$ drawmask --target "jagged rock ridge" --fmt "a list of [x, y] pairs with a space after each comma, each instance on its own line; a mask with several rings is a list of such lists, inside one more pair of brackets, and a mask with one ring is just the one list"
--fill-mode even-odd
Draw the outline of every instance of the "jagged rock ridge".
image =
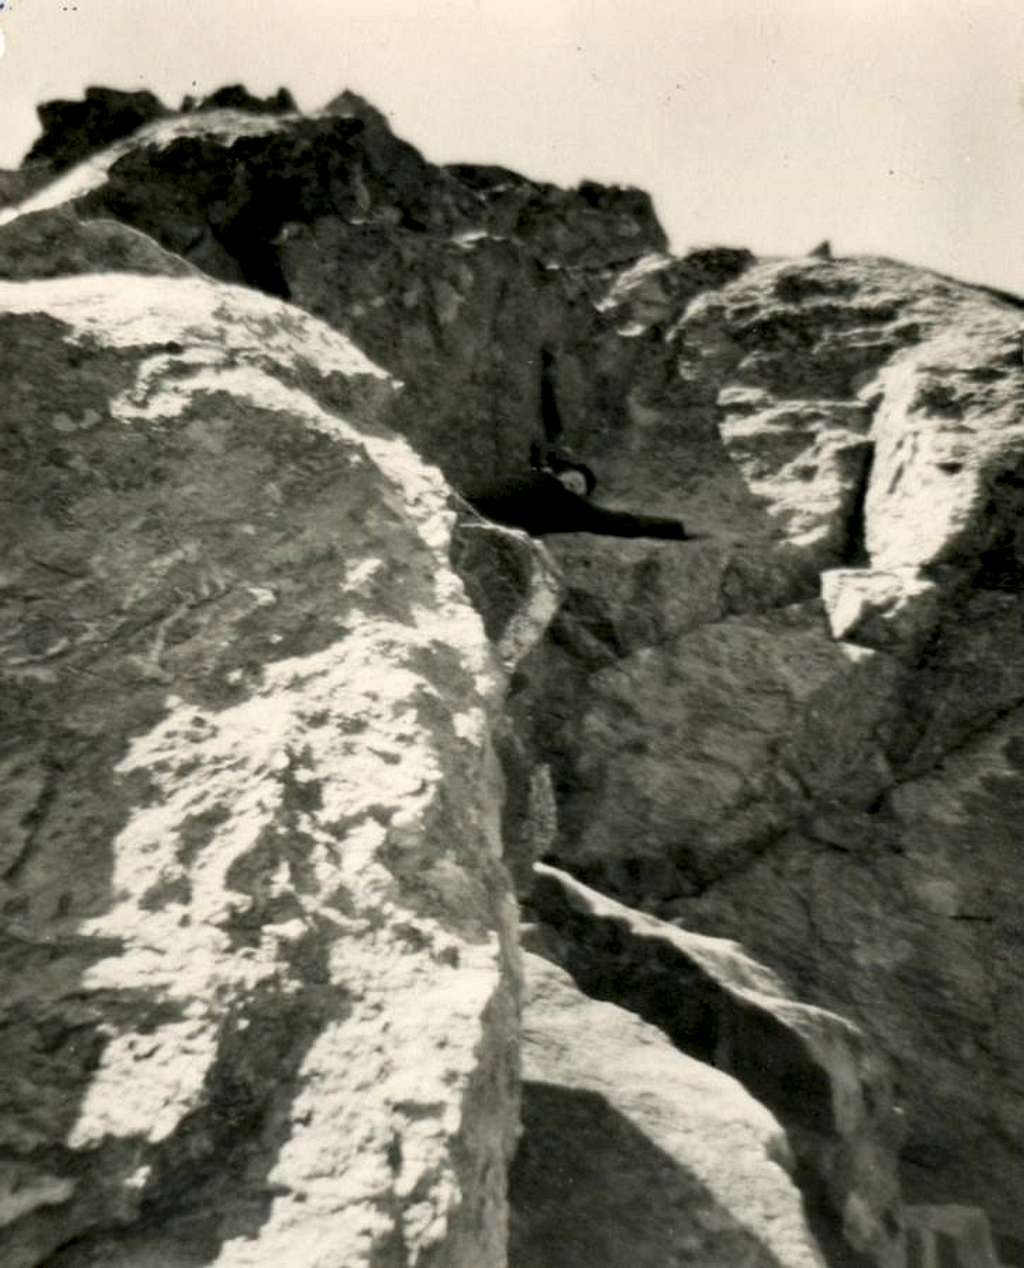
[[[497, 473], [524, 460], [537, 410], [536, 358], [544, 341], [589, 344], [595, 317], [584, 299], [594, 269], [600, 275], [666, 243], [646, 193], [586, 184], [570, 192], [508, 174], [495, 182], [492, 169], [433, 166], [390, 132], [382, 115], [353, 94], [343, 94], [318, 116], [291, 119], [224, 108], [160, 120], [89, 160], [74, 180], [46, 191], [28, 208], [71, 202], [88, 218], [113, 216], [153, 236], [161, 245], [222, 280], [247, 283], [294, 301], [348, 334], [406, 384], [394, 421], [457, 485]], [[602, 400], [600, 386], [567, 371], [563, 396], [585, 395], [578, 405], [610, 416], [616, 402]], [[395, 304], [381, 303], [381, 291], [400, 278]], [[549, 264], [579, 264], [579, 277]]]

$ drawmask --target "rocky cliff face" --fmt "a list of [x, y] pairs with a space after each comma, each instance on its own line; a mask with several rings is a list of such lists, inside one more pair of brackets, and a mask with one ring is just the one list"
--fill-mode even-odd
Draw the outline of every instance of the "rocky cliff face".
[[[534, 964], [525, 1022], [526, 1131], [513, 1172], [511, 1263], [530, 1268], [550, 1253], [558, 1164], [606, 1173], [625, 1157], [617, 1217], [568, 1239], [559, 1262], [621, 1263], [623, 1228], [637, 1263], [993, 1264], [983, 1207], [1008, 1259], [1024, 1238], [1020, 1207], [1022, 1117], [1018, 809], [1024, 795], [1020, 495], [1024, 474], [1020, 302], [882, 259], [761, 261], [732, 248], [671, 257], [646, 195], [588, 185], [567, 193], [497, 168], [431, 166], [350, 93], [310, 118], [236, 92], [104, 144], [7, 214], [0, 259], [8, 283], [23, 457], [46, 475], [17, 478], [19, 550], [9, 589], [22, 642], [13, 645], [11, 895], [16, 981], [49, 983], [17, 1016], [18, 1051], [48, 1053], [44, 1086], [80, 1089], [66, 1116], [11, 1127], [12, 1263], [158, 1263], [141, 1227], [162, 1220], [187, 1263], [338, 1263], [486, 1264], [505, 1259], [501, 1175], [515, 1115], [515, 958], [496, 833], [551, 968]], [[598, 500], [684, 519], [703, 536], [685, 544], [569, 535], [538, 546], [441, 511], [441, 482], [378, 428], [398, 430], [457, 487], [520, 468], [540, 428], [540, 349], [552, 351], [559, 422], [546, 428], [599, 472]], [[733, 1107], [702, 1121], [650, 1101], [657, 1083]], [[674, 1238], [635, 1215], [655, 1178], [679, 1214]], [[410, 1097], [401, 1090], [433, 1023], [453, 1037]], [[757, 1216], [722, 1185], [732, 1148], [749, 1161]], [[569, 1053], [600, 1031], [614, 1077]], [[63, 861], [77, 848], [86, 900], [64, 897]], [[366, 668], [403, 684], [394, 696], [348, 680]], [[723, 1159], [702, 1150], [713, 1121], [731, 1123]], [[139, 1090], [139, 1108], [109, 1109], [113, 1079]], [[762, 965], [710, 949], [719, 938], [740, 939]], [[451, 560], [483, 617], [491, 649], [450, 573]], [[513, 674], [502, 718], [490, 669]], [[262, 1037], [254, 1046], [229, 1039], [235, 1016]], [[131, 704], [109, 723], [111, 677]], [[608, 1135], [624, 1153], [592, 1161]]]
[[[1019, 308], [1001, 299], [885, 261], [764, 264], [686, 308], [664, 343], [678, 375], [659, 399], [636, 392], [645, 425], [713, 415], [722, 442], [692, 514], [717, 532], [685, 565], [659, 548], [647, 566], [662, 593], [691, 595], [683, 614], [677, 600], [657, 605], [664, 623], [636, 637], [616, 584], [604, 605], [566, 616], [558, 656], [580, 664], [579, 648], [604, 645], [559, 700], [561, 732], [548, 746], [562, 811], [555, 856], [585, 877], [686, 926], [736, 937], [788, 973], [806, 995], [858, 1022], [895, 1059], [908, 1125], [904, 1176], [912, 1194], [983, 1201], [1008, 1228], [1018, 1229], [1021, 1092], [1016, 1005], [1021, 931], [1012, 896], [1019, 882], [1017, 729], [1021, 702], [1020, 507], [1024, 397]], [[754, 500], [709, 506], [719, 472], [740, 473]], [[564, 548], [569, 584], [596, 571], [590, 543]], [[543, 686], [532, 704], [540, 737], [549, 732]], [[546, 684], [552, 661], [540, 657], [535, 671]], [[699, 574], [703, 587], [687, 586], [683, 566]], [[814, 587], [799, 588], [809, 564]]]

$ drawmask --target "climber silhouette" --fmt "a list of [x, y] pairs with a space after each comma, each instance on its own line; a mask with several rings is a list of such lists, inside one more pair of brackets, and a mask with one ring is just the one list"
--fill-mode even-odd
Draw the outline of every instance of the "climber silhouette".
[[690, 540], [681, 520], [641, 515], [596, 505], [589, 500], [597, 484], [593, 469], [573, 457], [569, 451], [553, 442], [562, 433], [553, 380], [554, 358], [546, 348], [541, 361], [541, 411], [545, 440], [531, 443], [529, 471], [496, 479], [465, 493], [466, 500], [484, 517], [504, 525], [522, 529], [535, 536], [563, 533], [584, 533], [633, 538], [643, 537], [667, 540]]

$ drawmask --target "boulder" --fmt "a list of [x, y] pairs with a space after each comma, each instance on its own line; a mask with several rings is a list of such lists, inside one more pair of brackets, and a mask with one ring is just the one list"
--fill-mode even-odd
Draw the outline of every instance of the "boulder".
[[750, 958], [737, 943], [695, 934], [626, 908], [553, 868], [540, 864], [529, 907], [540, 924], [530, 939], [566, 969], [586, 995], [614, 1003], [655, 1026], [680, 1050], [730, 1075], [775, 1116], [785, 1131], [806, 1208], [831, 1262], [846, 1263], [860, 1256], [880, 1268], [903, 1268], [902, 1228], [897, 1160], [902, 1124], [887, 1065], [863, 1034], [839, 1015], [799, 1002], [778, 976]]
[[886, 651], [911, 663], [916, 663], [937, 629], [942, 611], [939, 585], [923, 570], [912, 565], [885, 570], [871, 568], [829, 569], [821, 575], [822, 596], [832, 638]]
[[[686, 917], [743, 938], [773, 963], [788, 965], [814, 999], [825, 999], [871, 1034], [890, 1056], [908, 1127], [903, 1153], [903, 1181], [909, 1200], [927, 1205], [941, 1194], [973, 1194], [990, 1214], [999, 1237], [1014, 1236], [1024, 1102], [1016, 1054], [1024, 1037], [1024, 1012], [1019, 1005], [1020, 924], [1015, 895], [1022, 882], [1018, 822], [1024, 802], [1024, 710], [1019, 708], [954, 754], [947, 754], [938, 770], [892, 788], [875, 813], [823, 815], [788, 836], [746, 873], [709, 890]], [[808, 947], [841, 947], [844, 954], [808, 956]], [[773, 921], [751, 919], [755, 902]]]
[[280, 301], [197, 277], [89, 274], [0, 285], [4, 531], [2, 578], [2, 907], [0, 1260], [10, 1268], [187, 1265], [502, 1267], [506, 1261], [505, 1171], [518, 1127], [516, 914], [500, 852], [501, 783], [491, 739], [503, 680], [481, 622], [448, 562], [455, 517], [443, 479], [379, 423], [396, 384], [343, 337]]
[[662, 1033], [620, 1007], [586, 998], [563, 970], [528, 952], [524, 1040], [523, 1133], [512, 1169], [509, 1268], [622, 1268], [662, 1268], [670, 1264], [712, 1264], [719, 1268], [823, 1268], [827, 1262], [804, 1216], [799, 1193], [788, 1173], [792, 1163], [785, 1137], [775, 1119], [732, 1078], [675, 1050]]
[[[893, 728], [893, 695], [903, 675], [899, 665], [883, 654], [832, 642], [817, 603], [700, 624], [632, 651], [604, 628], [605, 659], [572, 676], [564, 671], [564, 659], [580, 660], [578, 644], [562, 637], [555, 653], [545, 647], [526, 664], [532, 680], [534, 742], [554, 770], [559, 797], [559, 835], [554, 854], [583, 878], [630, 901], [666, 903], [697, 894], [720, 877], [743, 868], [819, 800], [859, 806], [876, 798], [893, 778], [886, 745]], [[665, 624], [676, 614], [667, 602], [661, 611]], [[667, 563], [679, 577], [682, 563]]]

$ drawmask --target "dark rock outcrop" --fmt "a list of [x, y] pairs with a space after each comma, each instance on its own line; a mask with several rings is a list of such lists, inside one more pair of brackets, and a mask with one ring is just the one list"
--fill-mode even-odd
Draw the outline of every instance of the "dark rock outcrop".
[[37, 110], [43, 132], [26, 154], [24, 164], [48, 163], [54, 173], [63, 170], [159, 118], [166, 117], [170, 112], [150, 91], [124, 91], [103, 87], [86, 88], [84, 101], [55, 100], [41, 104]]
[[225, 109], [238, 110], [254, 114], [283, 114], [296, 112], [297, 106], [290, 92], [282, 87], [271, 97], [261, 99], [253, 95], [241, 84], [227, 85], [198, 101], [185, 97], [181, 107], [181, 112]]
[[983, 1268], [1000, 1268], [987, 1218], [981, 1209], [951, 1204], [942, 1206], [914, 1206], [907, 1208], [907, 1265], [919, 1265], [923, 1268]]

